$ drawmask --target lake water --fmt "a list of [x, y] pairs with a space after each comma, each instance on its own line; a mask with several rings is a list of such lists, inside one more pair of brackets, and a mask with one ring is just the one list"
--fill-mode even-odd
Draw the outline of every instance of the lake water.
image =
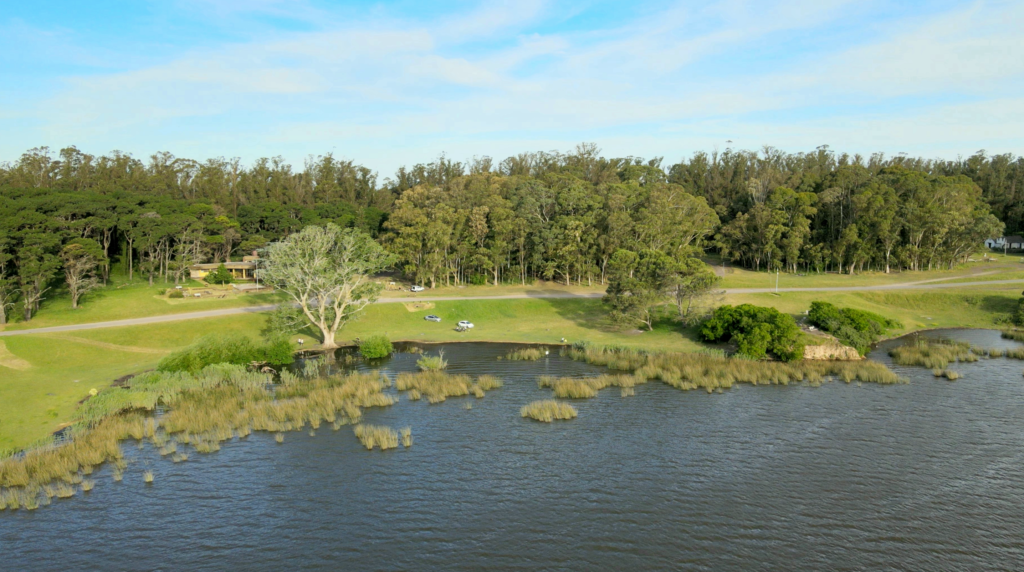
[[[935, 379], [927, 369], [896, 367], [912, 383], [895, 386], [833, 382], [822, 386], [738, 387], [721, 395], [679, 391], [652, 381], [625, 399], [612, 387], [594, 399], [576, 401], [578, 419], [545, 425], [520, 418], [519, 406], [551, 395], [535, 385], [537, 375], [594, 375], [604, 370], [552, 355], [538, 362], [497, 361], [511, 346], [468, 344], [444, 346], [453, 372], [498, 374], [506, 383], [482, 399], [452, 398], [440, 405], [405, 401], [386, 409], [367, 409], [365, 422], [414, 428], [412, 449], [366, 452], [348, 429], [289, 433], [281, 446], [265, 433], [227, 444], [218, 452], [175, 464], [127, 444], [135, 459], [122, 483], [113, 483], [106, 468], [97, 472], [95, 490], [35, 511], [0, 512], [0, 570], [709, 570], [1010, 570], [1024, 567], [1024, 362], [999, 358], [956, 366], [965, 376], [956, 382]], [[1014, 346], [991, 331], [956, 331], [941, 333], [988, 347]], [[390, 372], [413, 369], [416, 356], [402, 353], [383, 366]], [[144, 485], [140, 473], [147, 465], [157, 475], [154, 485]], [[887, 363], [886, 343], [871, 356]]]

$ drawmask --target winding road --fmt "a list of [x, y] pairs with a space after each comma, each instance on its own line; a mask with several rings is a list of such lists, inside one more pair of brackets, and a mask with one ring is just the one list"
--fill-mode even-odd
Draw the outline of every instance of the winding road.
[[[277, 305], [255, 306], [173, 314], [120, 320], [18, 330], [0, 331], [0, 337], [65, 332], [191, 320], [263, 312], [273, 310]], [[954, 280], [958, 278], [944, 278], [917, 282], [866, 286], [817, 287], [801, 288], [743, 288], [725, 289], [725, 294], [742, 294], [782, 292], [855, 292], [897, 290], [917, 290], [1017, 284], [1024, 284], [1024, 279], [936, 283], [945, 280]], [[603, 297], [602, 293], [529, 292], [520, 294], [466, 297], [454, 296], [390, 298], [381, 298], [375, 303], [401, 303], [478, 300], [528, 299], [532, 298], [545, 299], [590, 299]]]

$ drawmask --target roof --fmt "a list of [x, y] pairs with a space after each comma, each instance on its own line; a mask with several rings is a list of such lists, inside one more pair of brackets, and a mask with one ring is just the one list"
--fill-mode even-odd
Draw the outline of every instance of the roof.
[[214, 263], [195, 264], [190, 267], [191, 269], [204, 270], [208, 269], [212, 270], [217, 268], [222, 264], [228, 269], [256, 269], [256, 262], [252, 261], [247, 262], [236, 262]]
[[1020, 236], [1016, 235], [1012, 236], [1005, 237], [1005, 241], [1009, 243], [1024, 243], [1024, 239]]

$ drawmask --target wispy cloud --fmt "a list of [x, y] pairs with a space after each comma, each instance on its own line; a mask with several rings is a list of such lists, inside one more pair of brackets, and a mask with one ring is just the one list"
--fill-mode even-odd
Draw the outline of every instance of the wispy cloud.
[[[1012, 109], [1024, 77], [1024, 45], [1016, 37], [1024, 25], [1024, 8], [1014, 3], [977, 3], [900, 19], [876, 20], [870, 6], [843, 0], [749, 2], [730, 0], [702, 6], [682, 2], [647, 8], [631, 19], [611, 18], [586, 27], [554, 25], [579, 16], [579, 10], [541, 1], [487, 3], [459, 12], [408, 19], [376, 5], [353, 16], [305, 3], [184, 0], [180, 6], [245, 28], [244, 18], [260, 16], [262, 34], [209, 46], [185, 46], [165, 61], [110, 73], [91, 68], [61, 78], [61, 87], [19, 113], [39, 124], [38, 131], [0, 142], [0, 152], [9, 157], [34, 144], [126, 147], [119, 140], [142, 146], [140, 154], [166, 148], [185, 155], [232, 154], [250, 159], [273, 145], [295, 162], [308, 153], [332, 149], [387, 172], [405, 161], [427, 160], [442, 151], [498, 154], [480, 145], [523, 150], [594, 140], [610, 151], [677, 156], [728, 138], [758, 146], [767, 142], [803, 150], [821, 143], [856, 145], [855, 151], [908, 150], [914, 133], [928, 140], [919, 149], [950, 153], [959, 136], [971, 153], [982, 138], [1001, 150], [1024, 152], [1024, 117]], [[272, 25], [275, 18], [305, 21], [308, 29]]]

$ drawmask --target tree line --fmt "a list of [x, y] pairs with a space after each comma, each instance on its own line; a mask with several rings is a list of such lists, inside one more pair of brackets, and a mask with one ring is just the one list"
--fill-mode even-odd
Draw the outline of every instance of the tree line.
[[[57, 152], [36, 148], [0, 168], [0, 306], [5, 312], [19, 302], [27, 319], [69, 268], [87, 268], [64, 283], [80, 282], [85, 289], [108, 280], [112, 263], [131, 278], [181, 280], [195, 262], [220, 261], [269, 245], [309, 225], [330, 223], [366, 232], [396, 257], [396, 267], [409, 278], [426, 285], [525, 283], [538, 278], [577, 284], [606, 283], [611, 273], [640, 284], [630, 261], [657, 261], [661, 252], [682, 269], [692, 268], [692, 259], [710, 250], [747, 267], [791, 271], [925, 269], [948, 266], [965, 260], [986, 237], [1024, 230], [1024, 159], [1010, 155], [977, 155], [952, 161], [841, 154], [822, 146], [811, 153], [785, 153], [769, 147], [756, 151], [700, 152], [671, 166], [658, 159], [604, 158], [594, 145], [584, 144], [567, 153], [525, 153], [496, 162], [486, 156], [462, 162], [445, 158], [405, 168], [382, 180], [372, 170], [329, 154], [309, 157], [298, 170], [280, 158], [263, 158], [246, 167], [237, 159], [190, 160], [159, 152], [144, 161], [118, 151], [98, 158], [70, 146]], [[645, 280], [666, 284], [689, 280], [688, 275]]]

